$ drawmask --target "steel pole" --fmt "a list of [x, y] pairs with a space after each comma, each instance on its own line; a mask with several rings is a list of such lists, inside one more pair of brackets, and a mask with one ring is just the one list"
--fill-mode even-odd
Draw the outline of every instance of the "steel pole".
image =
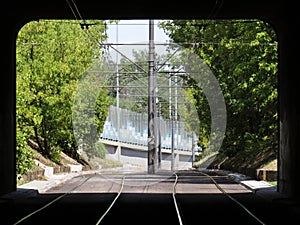
[[[116, 109], [117, 115], [117, 135], [118, 141], [117, 139], [118, 144], [116, 152], [117, 154], [117, 160], [120, 161], [121, 150], [120, 139], [120, 113], [119, 98], [119, 94], [120, 90], [119, 85], [119, 59], [118, 55], [119, 55], [117, 52], [116, 57], [116, 105], [117, 111]], [[116, 43], [118, 43], [118, 23], [116, 26]], [[118, 49], [118, 45], [116, 48]]]
[[161, 130], [160, 132], [161, 126], [160, 120], [161, 114], [161, 104], [159, 103], [158, 113], [157, 118], [157, 138], [158, 146], [157, 144], [158, 154], [158, 169], [161, 169], [162, 151], [161, 153]]
[[156, 147], [157, 143], [157, 137], [156, 132], [157, 134], [156, 117], [156, 78], [154, 68], [155, 70], [154, 57], [154, 20], [149, 20], [149, 55], [148, 78], [148, 173], [153, 175], [156, 171], [157, 167], [157, 151]]
[[174, 167], [175, 161], [174, 163], [175, 158], [174, 145], [174, 113], [172, 109], [171, 116], [171, 171], [174, 171]]

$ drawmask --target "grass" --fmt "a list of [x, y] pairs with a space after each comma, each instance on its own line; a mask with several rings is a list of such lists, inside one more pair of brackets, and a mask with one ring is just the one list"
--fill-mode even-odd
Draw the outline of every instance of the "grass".
[[[248, 152], [241, 151], [235, 155], [230, 157], [223, 153], [222, 152], [217, 154], [212, 157], [204, 157], [199, 161], [194, 163], [194, 167], [202, 166], [209, 168], [222, 169], [234, 172], [243, 173], [243, 174], [253, 176], [253, 171], [260, 169], [273, 171], [277, 171], [278, 164], [277, 163], [277, 155], [275, 150], [270, 148], [266, 148], [259, 151], [255, 154], [245, 154]], [[265, 180], [276, 187], [277, 181], [271, 180]]]
[[123, 165], [122, 163], [114, 160], [106, 159], [96, 158], [96, 157], [89, 163], [96, 165], [100, 165], [102, 169], [103, 168], [111, 168], [118, 167]]
[[273, 170], [277, 170], [277, 159], [275, 159], [262, 166], [263, 169]]
[[25, 184], [29, 182], [28, 180], [23, 180], [17, 179], [17, 186], [19, 186]]
[[274, 186], [277, 186], [277, 181], [267, 181], [268, 183]]
[[219, 152], [215, 152], [215, 153], [210, 154], [204, 157], [198, 161], [194, 162], [194, 167], [196, 168], [202, 166], [200, 165], [206, 162], [209, 161], [215, 157], [218, 153]]

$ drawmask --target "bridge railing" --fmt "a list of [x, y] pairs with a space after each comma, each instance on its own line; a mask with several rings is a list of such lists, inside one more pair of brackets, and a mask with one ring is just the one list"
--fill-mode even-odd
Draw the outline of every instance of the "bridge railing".
[[[126, 109], [118, 108], [114, 106], [110, 106], [109, 113], [104, 125], [104, 128], [100, 138], [123, 142], [133, 144], [139, 145], [143, 145], [147, 146], [148, 131], [148, 127], [147, 123], [148, 119], [147, 114], [134, 112]], [[161, 116], [159, 119], [160, 128], [161, 146], [162, 148], [171, 149], [172, 137], [172, 123], [173, 121], [174, 143], [174, 149], [186, 151], [192, 151], [193, 143], [196, 139], [196, 135], [192, 132], [185, 130], [185, 123], [181, 121], [174, 121], [163, 119]], [[117, 117], [119, 113], [120, 122], [118, 127]]]

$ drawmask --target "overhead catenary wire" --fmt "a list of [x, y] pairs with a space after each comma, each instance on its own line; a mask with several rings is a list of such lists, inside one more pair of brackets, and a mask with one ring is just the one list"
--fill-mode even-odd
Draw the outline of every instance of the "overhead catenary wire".
[[[207, 42], [202, 41], [198, 42], [171, 42], [159, 43], [161, 42], [155, 43], [154, 41], [154, 45], [160, 46], [159, 45], [165, 46], [167, 45], [171, 46], [174, 45], [179, 46], [181, 45], [184, 46], [189, 45], [192, 47], [198, 47], [202, 45], [221, 45], [225, 46], [240, 45], [245, 45], [254, 47], [259, 46], [277, 46], [278, 44], [278, 42], [277, 41], [265, 43], [259, 42], [258, 41], [252, 42], [236, 42], [238, 41], [232, 42]], [[100, 43], [98, 42], [99, 45], [104, 46], [128, 46], [132, 45], [134, 46], [145, 45], [149, 45], [145, 43]], [[24, 45], [37, 45], [42, 43], [40, 43], [22, 42], [21, 44]], [[76, 43], [76, 41], [74, 42], [71, 43]]]
[[[72, 6], [69, 1], [70, 0], [66, 0], [66, 1], [68, 5], [76, 20], [77, 20], [77, 16]], [[73, 6], [74, 4], [73, 0], [72, 0]], [[51, 21], [52, 21], [52, 20], [51, 19]]]
[[219, 12], [222, 6], [223, 2], [223, 0], [216, 0], [213, 8], [211, 11], [210, 16], [209, 14], [208, 19], [211, 19], [215, 17]]
[[[146, 73], [148, 72], [142, 67], [130, 59], [116, 48], [115, 48], [111, 46], [109, 47], [111, 48], [117, 52], [117, 53], [121, 55], [126, 59], [132, 63], [138, 68]], [[103, 47], [105, 43], [100, 42], [100, 41], [91, 34], [88, 29], [85, 29], [86, 32], [90, 39], [92, 39], [100, 46], [98, 47]], [[71, 0], [75, 8], [77, 13], [79, 16], [82, 21], [83, 19], [74, 1], [72, 0]], [[77, 21], [78, 19], [74, 11], [72, 5], [68, 2], [70, 1], [66, 0], [74, 15]], [[116, 63], [118, 63], [117, 61]]]
[[[191, 42], [174, 42], [170, 41], [162, 42], [154, 42], [155, 45], [173, 45], [186, 46], [188, 45], [192, 47], [198, 47], [202, 45], [221, 45], [225, 46], [240, 45], [245, 45], [254, 47], [257, 46], [277, 46], [278, 42], [277, 41], [269, 42], [265, 42], [263, 43], [256, 40], [255, 42], [242, 42], [238, 41], [230, 42], [209, 42], [205, 41]], [[79, 24], [82, 28], [86, 25], [105, 26], [107, 26], [107, 24], [106, 23], [102, 24], [96, 22], [92, 24], [87, 24], [85, 20], [82, 17], [76, 5], [73, 0], [72, 1], [73, 4], [75, 8], [75, 10], [73, 8], [68, 0], [66, 0], [75, 18], [75, 22], [73, 22], [69, 20], [63, 20], [61, 19], [57, 20], [53, 20], [41, 19], [37, 21], [44, 21], [54, 23], [62, 23]], [[133, 42], [127, 43], [102, 43], [96, 42], [103, 47], [108, 46], [124, 45], [128, 46], [129, 45], [148, 45], [148, 43], [131, 43]], [[257, 20], [234, 20], [230, 22], [226, 21], [219, 21], [215, 20], [213, 24], [240, 23], [252, 23], [256, 21]], [[114, 24], [112, 22], [109, 26], [116, 25], [132, 25], [130, 26], [142, 25], [144, 26], [149, 24], [122, 24], [118, 23]], [[201, 24], [190, 24], [193, 26], [198, 26], [206, 23], [202, 22]], [[89, 29], [84, 29], [89, 36], [91, 36], [91, 35], [88, 30]], [[23, 45], [28, 45], [33, 44], [24, 42]], [[35, 44], [43, 44], [41, 43], [34, 43]], [[78, 15], [77, 16], [75, 12], [76, 11]], [[80, 20], [84, 21], [82, 22], [78, 21]], [[158, 25], [160, 24], [155, 24]]]
[[[232, 20], [224, 19], [215, 19], [211, 17], [212, 18], [202, 19], [197, 21], [197, 23], [190, 23], [191, 26], [207, 25], [224, 24], [240, 24], [259, 22], [263, 22], [263, 21], [256, 19], [230, 19]], [[149, 24], [145, 22], [146, 23], [137, 23], [116, 22], [112, 23], [109, 23], [110, 26], [148, 26]], [[72, 24], [76, 24], [78, 22], [73, 22], [72, 20], [68, 19], [38, 19], [44, 21], [51, 22], [68, 23]], [[100, 24], [102, 23], [95, 22], [94, 25], [97, 26], [105, 26], [105, 24]], [[160, 22], [158, 23], [154, 23], [154, 25], [158, 26], [162, 24]], [[139, 19], [139, 21], [148, 21], [148, 19]], [[158, 21], [169, 21], [166, 19], [161, 19]], [[130, 21], [130, 19], [123, 19], [123, 21]], [[73, 12], [74, 17], [76, 18], [77, 17]], [[106, 21], [110, 21], [109, 19], [107, 20], [103, 20]], [[68, 4], [70, 8], [70, 4], [68, 2]], [[175, 19], [171, 21], [176, 21], [176, 19]]]

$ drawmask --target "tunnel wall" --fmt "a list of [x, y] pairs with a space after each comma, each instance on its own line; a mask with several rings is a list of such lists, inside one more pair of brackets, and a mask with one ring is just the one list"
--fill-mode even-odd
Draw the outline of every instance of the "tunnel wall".
[[[179, 4], [171, 4], [167, 2], [155, 3], [135, 1], [126, 1], [117, 3], [91, 0], [83, 1], [75, 1], [83, 19], [146, 19], [150, 18], [157, 19], [225, 19], [248, 18], [263, 19], [271, 23], [278, 34], [279, 40], [279, 118], [280, 124], [278, 176], [279, 183], [278, 190], [294, 198], [299, 200], [300, 181], [298, 173], [300, 172], [300, 152], [299, 148], [300, 122], [300, 101], [298, 97], [299, 88], [298, 59], [299, 48], [297, 31], [299, 26], [299, 20], [295, 7], [287, 1], [282, 2], [266, 1], [230, 1], [201, 1], [201, 7], [196, 7], [192, 1]], [[38, 1], [34, 0], [24, 1], [11, 0], [6, 2], [0, 13], [1, 22], [1, 52], [0, 97], [1, 104], [0, 113], [0, 194], [16, 191], [15, 150], [15, 75], [15, 42], [17, 33], [23, 24], [33, 19], [75, 19], [73, 14], [68, 5], [68, 1]]]

